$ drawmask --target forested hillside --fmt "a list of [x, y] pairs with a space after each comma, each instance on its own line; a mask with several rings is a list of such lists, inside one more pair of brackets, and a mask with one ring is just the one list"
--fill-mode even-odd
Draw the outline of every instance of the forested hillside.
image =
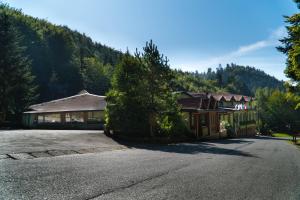
[[113, 67], [121, 56], [121, 52], [92, 41], [92, 39], [76, 31], [71, 30], [65, 26], [54, 25], [44, 20], [38, 19], [24, 14], [20, 11], [2, 4], [0, 8], [8, 13], [16, 29], [22, 37], [21, 45], [25, 47], [25, 52], [32, 63], [32, 70], [38, 89], [39, 97], [37, 101], [43, 101], [70, 95], [75, 93], [84, 88], [88, 90], [92, 93], [103, 94], [107, 91], [110, 86], [110, 82], [109, 78], [113, 70]]
[[[31, 62], [32, 73], [35, 77], [35, 83], [37, 86], [37, 92], [39, 96], [35, 102], [40, 102], [76, 94], [79, 90], [86, 89], [92, 93], [104, 95], [108, 91], [111, 86], [111, 78], [115, 67], [123, 53], [94, 41], [89, 37], [76, 31], [70, 29], [66, 26], [55, 25], [45, 20], [34, 18], [24, 14], [20, 11], [3, 4], [1, 4], [0, 9], [6, 11], [11, 19], [15, 28], [22, 37], [20, 44], [25, 47], [25, 53]], [[174, 78], [172, 86], [174, 90], [203, 91], [225, 91], [250, 95], [254, 95], [256, 89], [260, 87], [283, 88], [283, 83], [261, 71], [251, 67], [245, 67], [232, 64], [222, 68], [219, 67], [215, 72], [210, 69], [205, 73], [184, 72], [179, 70], [173, 70]]]

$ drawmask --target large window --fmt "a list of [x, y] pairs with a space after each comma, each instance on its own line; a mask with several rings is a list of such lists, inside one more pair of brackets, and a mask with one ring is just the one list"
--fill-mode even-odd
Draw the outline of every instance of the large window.
[[44, 116], [42, 115], [38, 115], [38, 123], [44, 123]]
[[38, 115], [38, 123], [60, 123], [61, 121], [61, 119], [60, 114], [45, 114], [43, 115]]
[[65, 118], [67, 123], [68, 122], [76, 122], [74, 123], [79, 122], [84, 122], [84, 113], [82, 112], [73, 112], [71, 113], [66, 113]]
[[103, 112], [99, 111], [91, 111], [93, 112], [88, 112], [88, 123], [98, 123], [103, 121]]

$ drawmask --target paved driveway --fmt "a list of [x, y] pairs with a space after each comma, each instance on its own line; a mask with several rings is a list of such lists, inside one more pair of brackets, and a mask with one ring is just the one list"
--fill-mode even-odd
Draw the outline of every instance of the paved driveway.
[[38, 157], [45, 157], [62, 155], [69, 154], [84, 153], [104, 151], [109, 150], [122, 148], [124, 147], [105, 135], [103, 131], [89, 130], [10, 130], [6, 131], [0, 131], [0, 159], [8, 158], [17, 159], [24, 159]]
[[101, 153], [77, 154], [72, 155], [20, 160], [0, 160], [0, 199], [8, 200], [13, 199], [35, 200], [44, 199], [62, 200], [67, 199], [83, 200], [94, 199], [120, 200], [147, 199], [168, 199], [172, 200], [179, 199], [195, 200], [204, 199], [212, 200], [225, 199], [245, 199], [250, 200], [255, 199], [276, 199], [280, 200], [293, 199], [300, 200], [300, 150], [286, 141], [265, 137], [236, 139], [196, 143], [186, 143], [162, 146], [152, 145], [121, 151], [108, 151]]

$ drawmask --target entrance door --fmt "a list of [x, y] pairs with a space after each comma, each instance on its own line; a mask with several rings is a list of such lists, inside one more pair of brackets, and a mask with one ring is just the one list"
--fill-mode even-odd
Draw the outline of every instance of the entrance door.
[[215, 112], [209, 112], [209, 117], [210, 123], [209, 121], [210, 126], [209, 130], [210, 130], [209, 134], [212, 135], [216, 134], [218, 131], [218, 120], [217, 113]]

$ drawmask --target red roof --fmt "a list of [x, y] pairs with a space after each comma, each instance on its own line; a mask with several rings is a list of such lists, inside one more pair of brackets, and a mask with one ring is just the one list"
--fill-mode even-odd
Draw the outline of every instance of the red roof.
[[87, 111], [100, 110], [104, 110], [106, 106], [105, 96], [102, 96], [91, 94], [85, 91], [81, 91], [79, 94], [72, 96], [43, 103], [32, 105], [29, 108], [30, 111], [24, 113], [39, 113], [54, 112], [58, 112], [79, 111]]

